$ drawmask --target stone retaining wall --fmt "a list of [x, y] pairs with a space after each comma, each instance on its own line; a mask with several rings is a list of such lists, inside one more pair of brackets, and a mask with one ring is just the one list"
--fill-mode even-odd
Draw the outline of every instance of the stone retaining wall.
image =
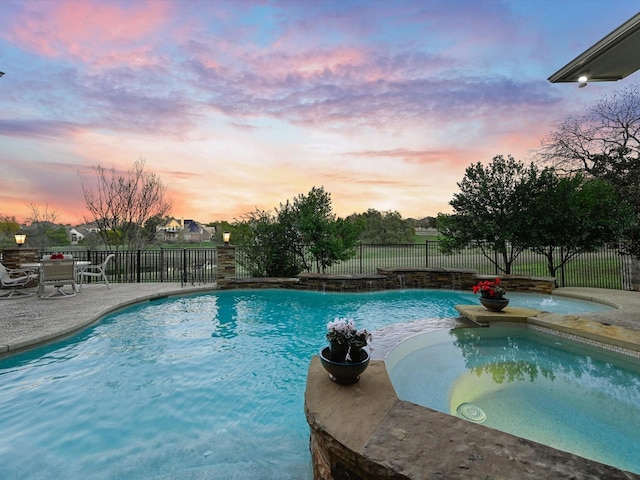
[[[376, 274], [337, 275], [314, 273], [301, 273], [295, 278], [266, 278], [256, 277], [237, 279], [226, 283], [224, 288], [288, 288], [306, 290], [334, 292], [362, 292], [398, 289], [447, 289], [468, 291], [481, 280], [494, 279], [496, 276], [478, 275], [474, 270], [427, 268], [397, 268], [389, 269], [379, 268]], [[550, 294], [556, 286], [554, 277], [501, 276], [501, 281], [507, 292], [512, 291]]]

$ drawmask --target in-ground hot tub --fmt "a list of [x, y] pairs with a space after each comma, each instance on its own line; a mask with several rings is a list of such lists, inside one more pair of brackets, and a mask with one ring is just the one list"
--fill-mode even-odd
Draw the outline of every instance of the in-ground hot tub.
[[388, 353], [385, 362], [390, 378], [399, 398], [488, 427], [506, 432], [632, 472], [640, 473], [640, 458], [637, 454], [637, 447], [640, 443], [640, 359], [570, 340], [539, 328], [523, 325], [501, 325], [488, 328], [459, 328], [419, 334], [400, 343]]

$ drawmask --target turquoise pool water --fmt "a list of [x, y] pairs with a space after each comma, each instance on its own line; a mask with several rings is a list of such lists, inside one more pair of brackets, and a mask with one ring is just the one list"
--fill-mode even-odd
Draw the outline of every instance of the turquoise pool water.
[[389, 353], [386, 364], [393, 384], [400, 398], [503, 431], [629, 471], [640, 473], [640, 360], [608, 352], [520, 326], [486, 328], [459, 328], [420, 334], [399, 344]]
[[[466, 292], [409, 290], [353, 294], [337, 294], [277, 290], [269, 291], [229, 291], [148, 302], [107, 316], [98, 324], [69, 339], [0, 360], [0, 478], [23, 479], [136, 479], [155, 478], [312, 479], [308, 444], [308, 427], [304, 415], [304, 389], [309, 360], [325, 345], [326, 323], [338, 316], [354, 318], [358, 326], [372, 331], [397, 323], [431, 318], [433, 327], [452, 327], [455, 304], [478, 303], [476, 297]], [[599, 306], [561, 299], [556, 308], [571, 312]], [[548, 302], [545, 297], [526, 296], [527, 301]]]

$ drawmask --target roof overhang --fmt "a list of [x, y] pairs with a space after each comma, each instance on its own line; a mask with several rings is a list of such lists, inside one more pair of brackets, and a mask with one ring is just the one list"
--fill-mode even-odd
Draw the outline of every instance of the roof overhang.
[[586, 77], [588, 82], [605, 81], [616, 81], [626, 77], [640, 68], [640, 12], [587, 50], [548, 78], [551, 83], [572, 82], [587, 83], [579, 77]]

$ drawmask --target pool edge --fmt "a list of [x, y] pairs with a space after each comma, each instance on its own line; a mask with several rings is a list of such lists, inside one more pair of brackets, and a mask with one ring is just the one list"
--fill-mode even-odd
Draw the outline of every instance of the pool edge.
[[596, 320], [579, 315], [564, 315], [529, 309], [510, 307], [505, 308], [503, 312], [491, 312], [479, 305], [456, 305], [455, 308], [461, 316], [479, 325], [495, 323], [523, 323], [541, 327], [582, 338], [610, 346], [615, 350], [635, 356], [640, 353], [640, 332], [618, 325], [613, 325], [606, 322]]
[[305, 394], [305, 412], [311, 431], [310, 447], [313, 461], [314, 480], [330, 480], [352, 476], [370, 479], [406, 478], [418, 480], [435, 478], [461, 479], [466, 478], [510, 478], [527, 479], [550, 478], [575, 478], [640, 479], [640, 476], [538, 443], [476, 424], [399, 399], [396, 394], [382, 360], [372, 360], [358, 383], [352, 386], [340, 386], [332, 383], [316, 355], [310, 363]]

